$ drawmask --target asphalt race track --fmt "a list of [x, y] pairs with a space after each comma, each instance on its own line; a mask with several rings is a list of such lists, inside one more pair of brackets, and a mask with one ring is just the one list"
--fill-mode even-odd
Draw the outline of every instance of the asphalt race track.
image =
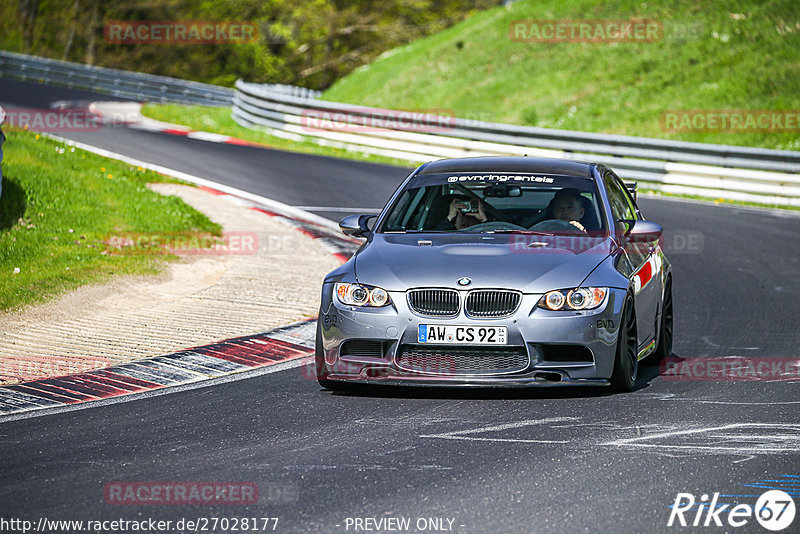
[[[677, 493], [720, 495], [718, 503], [753, 504], [767, 488], [782, 488], [800, 504], [800, 385], [775, 372], [764, 380], [704, 379], [660, 376], [657, 367], [643, 367], [636, 392], [614, 396], [604, 390], [566, 389], [495, 391], [393, 390], [335, 394], [323, 390], [297, 368], [206, 387], [39, 417], [0, 421], [0, 516], [37, 520], [171, 519], [278, 517], [276, 532], [356, 532], [356, 519], [410, 518], [410, 531], [501, 532], [663, 532], [686, 530], [667, 526]], [[674, 357], [690, 364], [699, 361], [768, 361], [772, 369], [798, 372], [800, 327], [800, 216], [680, 201], [643, 198], [640, 203], [645, 216], [665, 226], [667, 255], [673, 264], [676, 319]], [[339, 208], [380, 208], [409, 169], [208, 142], [117, 127], [102, 132], [60, 135], [213, 180], [294, 205]], [[258, 504], [202, 506], [134, 506], [105, 504], [103, 488], [113, 481], [247, 481], [259, 486]], [[54, 100], [92, 98], [88, 93], [1, 80], [0, 104], [46, 107]], [[725, 527], [688, 529], [706, 531], [765, 532], [753, 516], [742, 528], [727, 525], [727, 510], [719, 516]], [[346, 213], [321, 209], [316, 213], [336, 219]], [[800, 532], [800, 517], [786, 531]], [[694, 522], [696, 505], [684, 518]]]

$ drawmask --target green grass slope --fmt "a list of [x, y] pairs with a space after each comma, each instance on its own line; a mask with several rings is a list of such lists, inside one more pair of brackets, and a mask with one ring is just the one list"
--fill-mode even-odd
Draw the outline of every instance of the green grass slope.
[[221, 227], [176, 197], [160, 195], [148, 189], [145, 183], [173, 181], [158, 174], [120, 162], [72, 148], [20, 129], [9, 129], [4, 147], [2, 195], [0, 199], [0, 313], [41, 302], [85, 284], [104, 282], [116, 274], [153, 274], [163, 270], [166, 260], [177, 258], [160, 251], [134, 247], [122, 251], [109, 244], [109, 239], [118, 236], [140, 237], [220, 235]]
[[[652, 0], [647, 2], [622, 0], [600, 3], [588, 0], [525, 0], [476, 14], [461, 24], [407, 46], [387, 52], [377, 60], [340, 80], [323, 95], [326, 100], [398, 109], [447, 109], [464, 118], [554, 128], [692, 141], [800, 150], [800, 129], [795, 121], [792, 131], [667, 132], [662, 124], [664, 112], [675, 110], [793, 110], [795, 118], [800, 111], [800, 8], [795, 0], [737, 1]], [[589, 43], [585, 42], [516, 42], [509, 37], [509, 25], [518, 20], [600, 20], [638, 18], [661, 22], [664, 36], [654, 42]]]

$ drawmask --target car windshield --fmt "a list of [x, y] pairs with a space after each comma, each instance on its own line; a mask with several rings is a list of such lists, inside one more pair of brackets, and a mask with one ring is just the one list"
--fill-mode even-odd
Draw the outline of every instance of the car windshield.
[[598, 235], [606, 230], [595, 183], [591, 179], [569, 176], [548, 176], [532, 174], [498, 174], [459, 173], [455, 174], [424, 175], [414, 178], [396, 199], [383, 219], [379, 232], [530, 233], [548, 235], [576, 233]]

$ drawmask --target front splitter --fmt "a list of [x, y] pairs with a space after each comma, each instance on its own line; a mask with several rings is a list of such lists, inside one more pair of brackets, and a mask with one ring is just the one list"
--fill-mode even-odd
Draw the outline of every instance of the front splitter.
[[482, 388], [489, 387], [493, 388], [562, 387], [573, 387], [577, 386], [592, 387], [606, 387], [611, 385], [608, 379], [577, 379], [563, 378], [559, 380], [550, 380], [533, 377], [505, 377], [501, 378], [481, 377], [452, 377], [430, 376], [403, 376], [367, 377], [347, 375], [333, 375], [327, 375], [326, 380], [345, 386], [349, 384], [427, 387]]

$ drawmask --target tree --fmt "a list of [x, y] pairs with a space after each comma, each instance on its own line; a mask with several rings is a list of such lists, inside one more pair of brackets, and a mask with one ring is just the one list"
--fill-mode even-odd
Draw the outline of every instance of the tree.
[[[289, 83], [323, 90], [336, 80], [388, 50], [453, 25], [475, 10], [499, 5], [500, 0], [204, 0], [46, 0], [40, 11], [39, 0], [18, 0], [19, 25], [2, 23], [14, 17], [12, 4], [0, 2], [0, 39], [7, 49], [22, 48], [24, 52], [66, 59], [81, 58], [83, 62], [231, 86], [238, 77], [254, 82]], [[253, 23], [259, 30], [258, 42], [216, 44], [113, 44], [104, 39], [104, 23], [118, 21], [241, 21]], [[34, 33], [34, 25], [48, 30]]]
[[73, 15], [72, 20], [70, 26], [68, 37], [66, 42], [63, 54], [62, 59], [67, 60], [73, 46], [76, 30], [78, 23], [80, 12], [80, 0], [75, 0], [73, 6]]
[[89, 34], [86, 52], [85, 63], [92, 65], [95, 63], [96, 53], [96, 39], [98, 31], [102, 32], [101, 17], [101, 4], [102, 0], [93, 0], [92, 11], [89, 27]]
[[23, 39], [23, 51], [28, 54], [32, 48], [35, 25], [39, 4], [39, 0], [19, 0], [18, 6], [20, 23]]

